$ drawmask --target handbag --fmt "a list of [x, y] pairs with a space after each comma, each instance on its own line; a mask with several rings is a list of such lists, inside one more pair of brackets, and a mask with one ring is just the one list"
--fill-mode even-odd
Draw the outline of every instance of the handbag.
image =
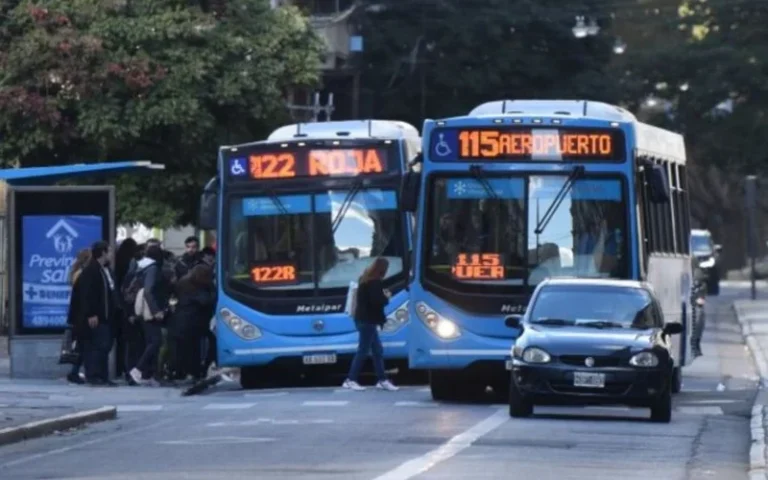
[[80, 353], [77, 347], [77, 341], [74, 337], [73, 332], [71, 328], [67, 328], [64, 333], [62, 340], [60, 351], [59, 364], [79, 364], [80, 360]]

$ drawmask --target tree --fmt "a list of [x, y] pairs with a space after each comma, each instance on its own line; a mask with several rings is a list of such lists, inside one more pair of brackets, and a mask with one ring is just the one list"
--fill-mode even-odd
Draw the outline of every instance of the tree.
[[[610, 19], [596, 8], [589, 8], [589, 2], [564, 0], [412, 0], [407, 2], [389, 1], [363, 1], [366, 8], [360, 20], [365, 40], [365, 51], [359, 61], [363, 71], [362, 84], [372, 100], [369, 109], [374, 116], [404, 119], [419, 125], [424, 117], [465, 115], [474, 106], [485, 101], [504, 98], [591, 98], [597, 100], [616, 101], [619, 97], [613, 81], [604, 74], [612, 56], [613, 37], [610, 33]], [[572, 32], [576, 15], [582, 13], [586, 11], [601, 19], [603, 34], [582, 39], [575, 39]]]
[[118, 213], [122, 221], [143, 221], [157, 226], [193, 222], [197, 197], [204, 182], [214, 174], [218, 145], [262, 139], [268, 129], [287, 119], [284, 96], [287, 89], [316, 82], [322, 46], [299, 11], [291, 7], [271, 9], [265, 0], [226, 0], [195, 2], [183, 0], [50, 0], [43, 3], [26, 0], [11, 9], [0, 29], [0, 66], [3, 73], [0, 83], [0, 157], [6, 165], [64, 164], [104, 159], [147, 159], [166, 164], [166, 172], [161, 175], [118, 178]]

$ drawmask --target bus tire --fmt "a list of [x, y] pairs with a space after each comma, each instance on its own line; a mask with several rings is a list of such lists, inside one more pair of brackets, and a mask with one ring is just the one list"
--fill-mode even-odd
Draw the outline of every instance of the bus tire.
[[454, 392], [458, 391], [460, 382], [456, 382], [456, 375], [451, 375], [450, 371], [430, 370], [429, 373], [429, 381], [430, 389], [433, 400], [438, 401], [446, 401], [454, 399], [455, 395]]
[[676, 394], [680, 392], [682, 388], [682, 371], [681, 367], [674, 367], [672, 373], [671, 388], [671, 392]]
[[263, 385], [264, 379], [264, 369], [257, 367], [242, 367], [240, 375], [240, 384], [243, 389], [254, 389]]

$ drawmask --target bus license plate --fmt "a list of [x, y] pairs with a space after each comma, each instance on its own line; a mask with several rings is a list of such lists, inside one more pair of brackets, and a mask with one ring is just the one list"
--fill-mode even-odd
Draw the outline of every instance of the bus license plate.
[[315, 354], [313, 355], [303, 355], [303, 364], [307, 365], [336, 364], [337, 358], [336, 354]]
[[574, 375], [574, 387], [595, 388], [605, 388], [605, 374], [599, 373], [575, 372]]

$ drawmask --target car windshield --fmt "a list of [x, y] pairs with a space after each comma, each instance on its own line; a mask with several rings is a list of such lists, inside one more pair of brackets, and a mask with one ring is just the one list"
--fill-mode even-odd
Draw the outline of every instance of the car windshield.
[[432, 183], [430, 211], [429, 242], [426, 248], [427, 277], [436, 282], [460, 282], [464, 285], [535, 285], [548, 277], [566, 276], [626, 278], [628, 271], [626, 248], [626, 204], [623, 200], [620, 180], [582, 178], [575, 181], [558, 207], [553, 209], [549, 223], [539, 225], [565, 183], [568, 176], [479, 176], [436, 178]]
[[392, 190], [367, 189], [357, 191], [352, 197], [349, 190], [332, 190], [314, 194], [243, 197], [232, 198], [229, 206], [230, 224], [228, 242], [228, 278], [261, 290], [299, 291], [317, 288], [322, 289], [346, 288], [352, 280], [356, 280], [376, 256], [384, 256], [390, 261], [386, 279], [402, 274], [403, 238], [401, 217], [397, 210], [396, 193]]
[[529, 318], [530, 323], [549, 325], [572, 325], [603, 328], [630, 328], [644, 329], [656, 326], [652, 296], [645, 289], [628, 287], [576, 286], [563, 286], [547, 285], [542, 287], [535, 299]]
[[711, 237], [707, 235], [691, 235], [691, 250], [694, 255], [711, 255], [713, 252], [713, 247]]

